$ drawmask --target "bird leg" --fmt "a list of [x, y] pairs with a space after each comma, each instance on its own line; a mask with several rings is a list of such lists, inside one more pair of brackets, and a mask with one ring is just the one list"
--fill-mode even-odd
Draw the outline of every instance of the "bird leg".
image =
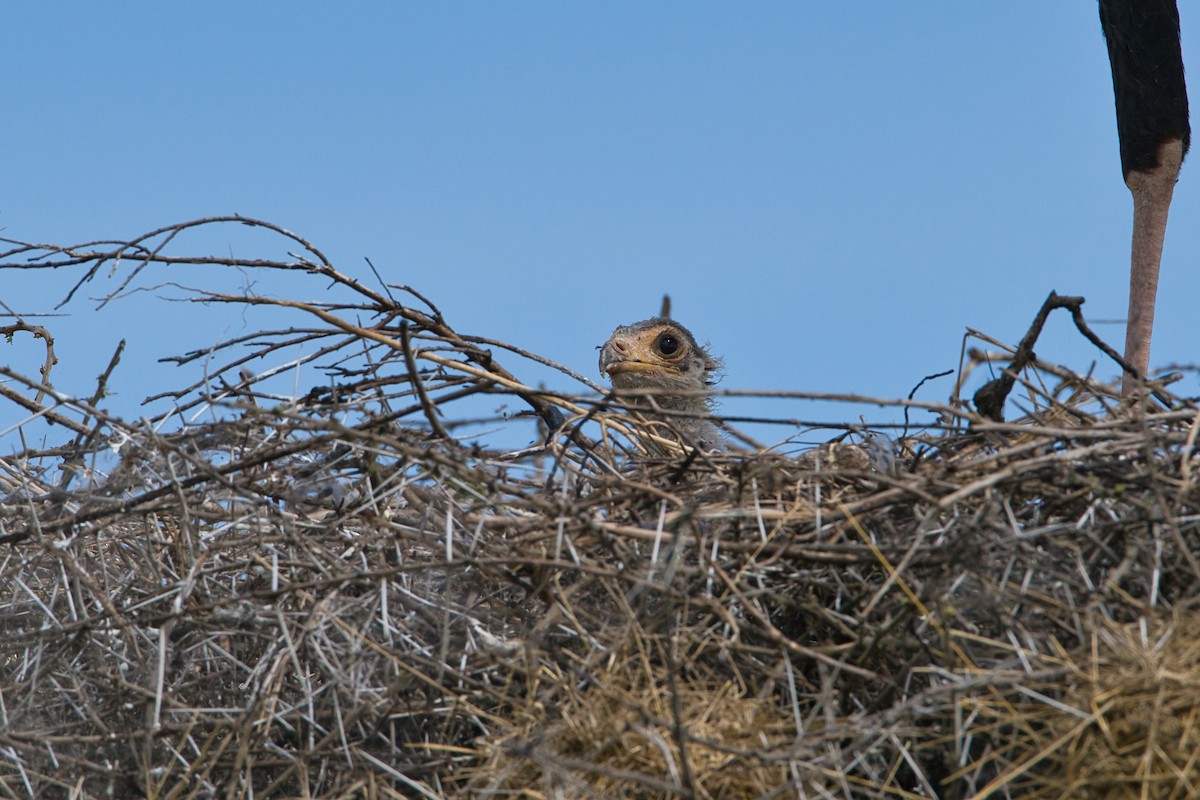
[[1158, 165], [1148, 170], [1131, 170], [1125, 179], [1133, 197], [1134, 207], [1130, 289], [1125, 358], [1138, 372], [1137, 376], [1124, 376], [1122, 394], [1126, 396], [1133, 394], [1148, 371], [1151, 339], [1161, 258], [1170, 205], [1184, 155], [1183, 142], [1177, 139], [1165, 142], [1159, 148]]

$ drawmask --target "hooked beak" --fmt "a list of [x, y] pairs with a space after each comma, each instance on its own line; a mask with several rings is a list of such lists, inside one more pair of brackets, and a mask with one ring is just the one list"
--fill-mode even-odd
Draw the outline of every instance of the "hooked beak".
[[636, 361], [620, 361], [607, 365], [605, 370], [610, 376], [629, 373], [649, 373], [663, 370], [668, 368], [662, 366]]
[[606, 347], [602, 353], [601, 364], [601, 374], [610, 376], [629, 374], [656, 374], [669, 373], [676, 374], [680, 372], [677, 368], [664, 364], [655, 364], [642, 361], [624, 359], [610, 348]]

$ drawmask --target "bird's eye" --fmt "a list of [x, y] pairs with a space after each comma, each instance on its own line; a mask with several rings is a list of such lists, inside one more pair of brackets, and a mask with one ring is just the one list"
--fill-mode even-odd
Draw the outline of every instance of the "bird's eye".
[[662, 334], [657, 341], [657, 347], [660, 353], [666, 356], [670, 356], [676, 353], [679, 349], [680, 345], [678, 340], [672, 334]]

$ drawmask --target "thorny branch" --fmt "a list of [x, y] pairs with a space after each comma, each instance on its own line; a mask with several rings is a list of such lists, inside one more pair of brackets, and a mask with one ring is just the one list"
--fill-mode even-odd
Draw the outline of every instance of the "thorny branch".
[[[491, 352], [480, 348], [463, 338], [446, 323], [435, 307], [427, 303], [434, 316], [400, 304], [335, 269], [322, 252], [300, 236], [271, 223], [235, 215], [205, 218], [160, 228], [126, 242], [98, 241], [70, 247], [30, 244], [4, 238], [0, 240], [15, 246], [0, 254], [0, 269], [59, 269], [76, 266], [88, 266], [84, 275], [68, 293], [60, 306], [70, 301], [83, 285], [95, 279], [104, 265], [128, 259], [135, 265], [115, 290], [106, 294], [99, 305], [104, 306], [120, 295], [145, 268], [152, 264], [165, 266], [200, 265], [296, 271], [320, 275], [360, 296], [364, 302], [336, 307], [250, 296], [208, 295], [197, 299], [301, 309], [357, 337], [377, 342], [402, 352], [402, 346], [386, 329], [394, 318], [401, 318], [418, 330], [450, 343], [469, 360], [505, 379], [516, 382], [515, 377], [494, 360]], [[301, 257], [288, 262], [230, 257], [180, 257], [166, 254], [163, 250], [181, 234], [192, 229], [227, 223], [235, 223], [276, 233], [297, 244], [316, 261]], [[562, 413], [534, 392], [516, 392], [544, 422], [552, 436], [563, 424]], [[383, 319], [380, 324], [369, 328], [358, 326], [331, 312], [334, 307], [340, 310], [358, 310]]]
[[[51, 385], [51, 372], [53, 367], [57, 362], [54, 350], [54, 338], [44, 326], [32, 325], [22, 322], [18, 322], [12, 325], [0, 326], [0, 333], [11, 344], [16, 333], [21, 332], [31, 333], [37, 339], [41, 339], [45, 344], [45, 359], [40, 369], [41, 383], [47, 386]], [[34, 406], [40, 406], [45, 395], [40, 391], [33, 401]]]
[[[1052, 291], [1044, 302], [1017, 348], [1010, 363], [999, 377], [987, 383], [974, 394], [973, 401], [981, 416], [997, 422], [1003, 421], [1005, 404], [1019, 373], [1037, 362], [1033, 348], [1051, 311], [1058, 308], [1067, 308], [1071, 313], [1075, 326], [1085, 338], [1121, 367], [1124, 373], [1138, 380], [1145, 380], [1143, 376], [1092, 331], [1083, 318], [1082, 306], [1086, 299], [1081, 297], [1061, 296]], [[1170, 399], [1161, 390], [1151, 387], [1151, 393], [1162, 405], [1169, 405]]]

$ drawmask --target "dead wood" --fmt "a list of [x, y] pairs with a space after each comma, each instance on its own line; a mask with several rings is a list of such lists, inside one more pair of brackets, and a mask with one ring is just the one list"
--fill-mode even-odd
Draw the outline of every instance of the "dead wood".
[[[252, 333], [173, 359], [196, 372], [158, 392], [180, 413], [210, 408], [204, 422], [126, 421], [100, 408], [112, 365], [94, 395], [80, 400], [6, 369], [9, 417], [50, 412], [63, 442], [15, 449], [0, 461], [0, 787], [13, 797], [856, 797], [1186, 797], [1199, 782], [1200, 492], [1195, 461], [1200, 409], [1162, 387], [1135, 413], [1110, 386], [1032, 357], [1035, 330], [1013, 355], [1002, 396], [1023, 389], [1024, 417], [1004, 424], [995, 407], [872, 399], [884, 411], [935, 413], [928, 425], [839, 423], [824, 447], [699, 454], [644, 426], [565, 368], [558, 389], [533, 388], [520, 379], [523, 348], [460, 331], [414, 289], [370, 288], [339, 271], [301, 237], [254, 219], [218, 218], [164, 228], [133, 240], [66, 247], [17, 244], [0, 257], [0, 269], [80, 269], [79, 287], [119, 260], [128, 267], [109, 303], [148, 270], [182, 264], [285, 271], [338, 289], [327, 303], [197, 291], [196, 302], [288, 310], [294, 325]], [[259, 225], [305, 253], [280, 261], [175, 255], [179, 235], [202, 225]], [[491, 416], [491, 427], [526, 426], [529, 447], [506, 450], [478, 442], [465, 402], [482, 398], [522, 405], [530, 416]], [[272, 376], [299, 363], [326, 376], [292, 397], [271, 389]]]

